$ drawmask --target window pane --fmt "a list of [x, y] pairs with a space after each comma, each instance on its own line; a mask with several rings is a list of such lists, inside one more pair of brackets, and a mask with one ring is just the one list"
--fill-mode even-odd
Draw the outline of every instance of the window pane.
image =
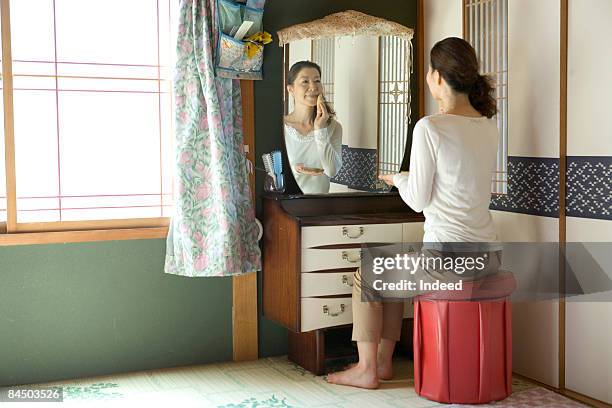
[[492, 193], [507, 194], [507, 140], [508, 136], [507, 99], [507, 73], [508, 69], [507, 48], [507, 0], [475, 0], [466, 3], [465, 15], [467, 19], [468, 30], [467, 31], [468, 39], [474, 47], [479, 58], [482, 73], [491, 77], [495, 83], [494, 88], [498, 111], [496, 118], [500, 134], [500, 141], [498, 149], [497, 169], [492, 178]]
[[160, 212], [159, 207], [144, 208], [136, 207], [135, 208], [103, 209], [73, 210], [66, 210], [62, 211], [63, 219], [67, 221], [88, 220], [94, 219], [98, 220], [115, 219], [154, 218], [160, 216]]
[[[13, 54], [18, 223], [168, 216], [172, 211], [173, 134], [172, 129], [172, 48], [175, 16], [169, 0], [32, 0], [11, 2]], [[0, 218], [3, 203], [0, 198]]]
[[[60, 114], [62, 194], [66, 196], [87, 196], [157, 194], [157, 203], [161, 203], [160, 143], [158, 94], [113, 93], [95, 92], [61, 92], [60, 97]], [[143, 205], [135, 201], [125, 203], [126, 206]], [[92, 206], [100, 206], [92, 201]], [[157, 216], [162, 216], [158, 208]]]
[[162, 217], [172, 216], [173, 208], [174, 187], [173, 182], [174, 158], [174, 139], [172, 131], [173, 112], [173, 102], [170, 91], [162, 96], [161, 101], [161, 113], [162, 135], [161, 139], [162, 145], [162, 160], [161, 165], [162, 169], [162, 173], [163, 209]]
[[19, 61], [13, 60], [13, 85], [15, 90], [24, 90], [28, 89], [33, 90], [55, 90], [56, 82], [54, 75], [55, 75], [55, 64], [51, 62]]
[[158, 83], [157, 79], [150, 80], [150, 79], [135, 80], [115, 79], [85, 78], [58, 78], [58, 87], [62, 90], [85, 91], [119, 91], [150, 92], [157, 92], [158, 88]]
[[59, 61], [75, 62], [73, 61], [88, 62], [131, 64], [141, 64], [158, 65], [157, 42], [157, 0], [55, 0], [56, 8], [57, 40], [57, 57]]
[[71, 197], [62, 199], [62, 219], [66, 221], [88, 219], [112, 219], [125, 218], [156, 217], [160, 217], [160, 196], [157, 194], [145, 194], [141, 195], [111, 196], [105, 196]]
[[53, 0], [12, 0], [10, 3], [11, 19], [11, 33], [12, 55], [14, 60], [39, 61], [53, 61], [54, 55], [53, 14]]
[[18, 215], [18, 221], [21, 223], [27, 223], [42, 222], [55, 221], [59, 220], [59, 211], [55, 210], [42, 210], [38, 209], [34, 210], [21, 211]]
[[[138, 65], [134, 66], [126, 65], [99, 64], [65, 63], [58, 63], [57, 67], [59, 76], [81, 77], [123, 78], [130, 78], [134, 79], [147, 78], [157, 78], [159, 69], [155, 66], [146, 66]], [[168, 78], [167, 74], [164, 78]]]
[[[58, 208], [57, 199], [54, 204], [45, 199], [57, 198], [59, 193], [56, 104], [55, 91], [45, 91], [16, 90], [14, 94], [15, 153], [18, 208], [17, 218], [19, 222], [25, 222], [23, 217], [35, 210], [44, 210]], [[58, 217], [48, 221], [59, 221]]]
[[321, 78], [322, 85], [324, 89], [324, 93], [326, 100], [333, 109], [334, 99], [334, 76], [335, 68], [334, 70], [335, 58], [335, 38], [330, 38], [328, 39], [318, 39], [312, 41], [312, 60], [320, 66], [322, 71]]
[[408, 132], [408, 123], [404, 119], [409, 115], [410, 101], [410, 77], [403, 69], [391, 70], [384, 67], [402, 67], [410, 50], [408, 42], [401, 38], [389, 36], [380, 37], [379, 64], [380, 77], [379, 82], [379, 137], [381, 141], [378, 158], [379, 173], [399, 172], [404, 155]]
[[[4, 96], [0, 95], [0, 164], [0, 222], [6, 222], [7, 218], [7, 214], [6, 209], [7, 209], [6, 194], [6, 184], [5, 161], [5, 148], [4, 125], [4, 117], [3, 112], [4, 110], [3, 97]], [[3, 85], [1, 79], [0, 84], [2, 84], [0, 87], [0, 92], [4, 91], [3, 90]]]
[[[0, 223], [7, 221], [7, 215], [6, 208], [7, 210], [6, 193], [6, 179], [5, 156], [5, 148], [4, 125], [4, 118], [3, 89], [4, 87], [1, 74], [0, 77], [0, 146]], [[0, 53], [0, 73], [1, 71], [1, 55]], [[0, 45], [2, 38], [0, 33]]]

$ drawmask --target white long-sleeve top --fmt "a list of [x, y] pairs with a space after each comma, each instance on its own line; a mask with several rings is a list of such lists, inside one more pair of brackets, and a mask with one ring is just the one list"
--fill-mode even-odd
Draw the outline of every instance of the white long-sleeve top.
[[[342, 126], [333, 119], [326, 128], [313, 130], [307, 135], [302, 135], [294, 128], [288, 124], [284, 125], [285, 142], [290, 166], [296, 181], [304, 194], [329, 193], [330, 179], [336, 176], [342, 165], [341, 153], [342, 147]], [[321, 168], [325, 171], [323, 175], [306, 175], [296, 171], [296, 164], [301, 164], [305, 167]]]
[[492, 173], [495, 171], [499, 134], [495, 121], [485, 117], [477, 118], [447, 114], [440, 114], [422, 118], [414, 127], [409, 173], [395, 175], [393, 179], [403, 200], [415, 211], [422, 211], [425, 217], [423, 242], [496, 242], [498, 238], [489, 209], [491, 194]]

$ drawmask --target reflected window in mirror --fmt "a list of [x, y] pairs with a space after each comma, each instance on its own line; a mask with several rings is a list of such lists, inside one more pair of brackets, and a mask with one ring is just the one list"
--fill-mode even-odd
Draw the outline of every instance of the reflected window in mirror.
[[378, 174], [399, 173], [404, 156], [407, 141], [410, 110], [410, 72], [403, 68], [409, 55], [409, 46], [408, 41], [402, 38], [383, 35], [380, 39], [379, 76], [379, 130], [378, 165]]
[[335, 48], [335, 43], [334, 38], [326, 38], [324, 39], [320, 39], [312, 40], [312, 55], [311, 60], [320, 66], [322, 73], [321, 77], [325, 98], [331, 107], [334, 108], [334, 70]]
[[492, 194], [507, 194], [508, 174], [507, 176], [508, 166], [508, 0], [470, 0], [465, 2], [464, 19], [464, 37], [474, 48], [479, 59], [479, 64], [481, 68], [481, 74], [486, 75], [493, 79], [498, 112], [496, 118], [500, 135], [496, 171], [492, 176]]

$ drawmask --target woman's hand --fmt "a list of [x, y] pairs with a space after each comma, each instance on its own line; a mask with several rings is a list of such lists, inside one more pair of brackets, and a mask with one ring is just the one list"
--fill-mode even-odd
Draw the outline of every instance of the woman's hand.
[[407, 172], [403, 172], [399, 173], [381, 174], [380, 173], [379, 178], [380, 180], [384, 181], [387, 185], [391, 186], [395, 186], [393, 179], [396, 174], [401, 174], [406, 175], [409, 173]]
[[301, 174], [313, 176], [319, 176], [324, 174], [324, 170], [319, 168], [314, 168], [306, 167], [301, 163], [297, 163], [295, 167], [296, 171]]
[[329, 120], [329, 114], [326, 108], [323, 96], [324, 95], [320, 94], [317, 99], [317, 114], [314, 123], [314, 129], [321, 129], [326, 128]]
[[393, 178], [396, 173], [392, 173], [388, 174], [381, 174], [379, 175], [379, 179], [383, 181], [388, 185], [390, 186], [394, 186]]

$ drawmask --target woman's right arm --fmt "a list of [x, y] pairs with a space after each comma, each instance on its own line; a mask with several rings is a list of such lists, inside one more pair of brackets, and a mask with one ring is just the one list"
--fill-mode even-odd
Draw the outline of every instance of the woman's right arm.
[[324, 172], [328, 177], [332, 178], [336, 176], [342, 165], [341, 153], [342, 145], [342, 130], [341, 126], [337, 121], [332, 125], [330, 125], [322, 129], [318, 129], [314, 131], [316, 145], [320, 161], [323, 168]]
[[413, 138], [410, 159], [410, 168], [408, 174], [402, 173], [398, 173], [393, 177], [393, 181], [399, 192], [402, 198], [414, 211], [421, 212], [429, 203], [431, 195], [436, 167], [436, 159], [439, 142], [435, 136], [428, 129], [422, 120], [415, 125], [413, 133]]

